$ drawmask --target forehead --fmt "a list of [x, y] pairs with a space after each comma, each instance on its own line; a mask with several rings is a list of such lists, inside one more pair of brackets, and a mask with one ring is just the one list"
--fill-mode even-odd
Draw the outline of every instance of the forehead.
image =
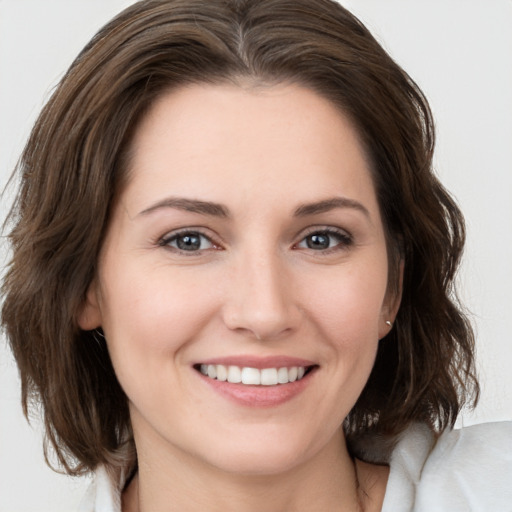
[[[132, 191], [137, 191], [139, 202], [154, 199], [144, 195], [165, 194], [216, 196], [221, 190], [226, 197], [229, 191], [236, 192], [238, 200], [258, 191], [273, 196], [285, 189], [292, 194], [302, 195], [309, 189], [313, 194], [375, 196], [366, 156], [352, 123], [334, 104], [307, 88], [291, 84], [284, 84], [249, 89], [231, 85], [199, 85], [195, 84], [166, 93], [156, 101], [138, 126], [131, 147], [130, 178]], [[365, 197], [373, 203], [375, 197]]]

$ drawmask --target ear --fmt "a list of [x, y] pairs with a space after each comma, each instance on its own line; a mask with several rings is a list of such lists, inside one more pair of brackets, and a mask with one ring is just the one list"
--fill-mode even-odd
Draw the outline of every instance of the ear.
[[379, 340], [385, 337], [392, 330], [400, 305], [402, 296], [403, 286], [404, 260], [402, 259], [399, 265], [398, 286], [395, 293], [387, 293], [383, 305], [379, 322]]
[[102, 319], [100, 305], [98, 297], [98, 288], [96, 278], [90, 285], [87, 291], [85, 299], [80, 308], [77, 315], [77, 322], [79, 327], [83, 330], [92, 330], [100, 327], [102, 323]]

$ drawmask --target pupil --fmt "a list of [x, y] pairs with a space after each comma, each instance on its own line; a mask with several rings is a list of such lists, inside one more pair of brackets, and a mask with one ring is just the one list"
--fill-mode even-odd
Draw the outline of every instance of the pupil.
[[324, 249], [329, 247], [329, 236], [325, 234], [314, 234], [309, 237], [308, 238], [307, 242], [308, 248], [313, 249]]
[[201, 242], [200, 236], [196, 234], [189, 234], [187, 235], [183, 235], [177, 238], [176, 242], [179, 249], [187, 251], [199, 250]]

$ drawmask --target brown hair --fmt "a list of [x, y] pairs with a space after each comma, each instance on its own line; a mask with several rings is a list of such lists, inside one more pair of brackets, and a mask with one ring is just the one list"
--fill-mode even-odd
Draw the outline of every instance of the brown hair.
[[42, 404], [48, 441], [65, 470], [74, 474], [94, 469], [100, 462], [117, 468], [135, 459], [126, 397], [116, 378], [105, 344], [94, 333], [80, 330], [75, 319], [94, 275], [113, 197], [125, 181], [130, 139], [141, 117], [158, 96], [173, 87], [192, 82], [251, 81], [255, 83], [297, 82], [337, 104], [356, 126], [371, 161], [374, 182], [388, 237], [391, 292], [398, 293], [399, 262], [404, 261], [402, 302], [393, 331], [380, 343], [376, 363], [365, 388], [345, 422], [346, 433], [355, 440], [367, 434], [396, 435], [414, 421], [424, 422], [437, 431], [452, 425], [466, 397], [479, 395], [474, 372], [474, 341], [472, 331], [453, 294], [453, 284], [465, 238], [462, 214], [432, 172], [434, 133], [431, 113], [424, 96], [407, 74], [391, 59], [362, 24], [344, 8], [330, 0], [148, 0], [134, 4], [101, 29], [72, 64], [36, 122], [18, 166], [22, 185], [10, 215], [13, 256], [3, 286], [2, 322], [20, 370], [25, 414], [31, 399]]

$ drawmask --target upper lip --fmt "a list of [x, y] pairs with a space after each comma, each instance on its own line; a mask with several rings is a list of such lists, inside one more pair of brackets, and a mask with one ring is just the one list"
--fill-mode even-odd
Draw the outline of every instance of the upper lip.
[[206, 360], [199, 361], [195, 364], [218, 365], [245, 367], [249, 367], [258, 369], [290, 367], [307, 367], [317, 365], [313, 361], [300, 358], [281, 355], [277, 356], [265, 356], [267, 357], [244, 355], [237, 356], [230, 356], [206, 359]]

